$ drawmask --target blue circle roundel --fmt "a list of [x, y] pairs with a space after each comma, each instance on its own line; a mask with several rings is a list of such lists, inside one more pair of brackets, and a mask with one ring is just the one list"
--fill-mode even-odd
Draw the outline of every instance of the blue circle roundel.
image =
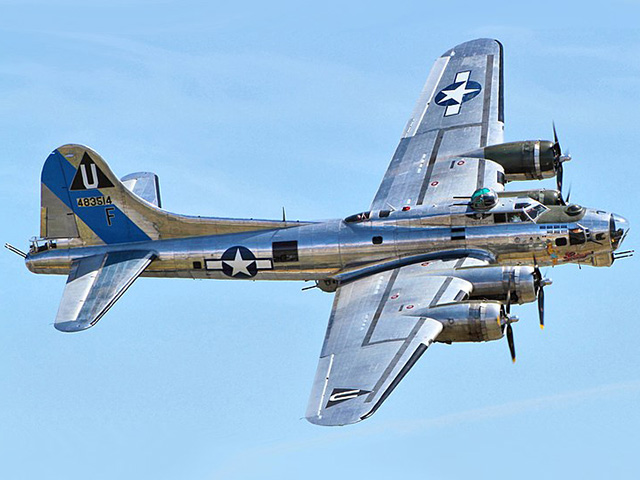
[[477, 96], [482, 90], [480, 83], [468, 79], [470, 72], [461, 72], [456, 75], [455, 82], [445, 87], [438, 92], [434, 100], [436, 104], [447, 108], [447, 114], [455, 114], [459, 113], [461, 105]]
[[230, 277], [241, 278], [249, 278], [255, 276], [257, 273], [256, 257], [249, 249], [243, 246], [235, 246], [226, 250], [221, 257], [222, 263], [222, 269], [224, 274]]

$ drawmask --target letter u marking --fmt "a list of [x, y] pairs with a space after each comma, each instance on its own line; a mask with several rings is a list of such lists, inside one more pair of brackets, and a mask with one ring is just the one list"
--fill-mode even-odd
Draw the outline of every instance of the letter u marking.
[[93, 189], [98, 187], [98, 178], [96, 166], [93, 162], [90, 166], [91, 168], [91, 180], [92, 178], [91, 184], [87, 176], [86, 165], [82, 164], [80, 166], [83, 183], [86, 189]]

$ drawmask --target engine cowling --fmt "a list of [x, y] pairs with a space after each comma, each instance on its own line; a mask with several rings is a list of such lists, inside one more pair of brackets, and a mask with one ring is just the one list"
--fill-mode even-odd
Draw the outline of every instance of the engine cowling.
[[455, 276], [469, 281], [474, 286], [469, 298], [476, 299], [498, 300], [502, 302], [506, 301], [509, 291], [511, 291], [510, 302], [516, 304], [530, 303], [537, 299], [537, 289], [535, 271], [534, 267], [524, 266], [500, 266], [498, 267], [487, 267], [460, 269], [455, 271]]
[[564, 201], [559, 191], [558, 190], [544, 189], [534, 189], [536, 190], [510, 191], [499, 192], [498, 195], [500, 198], [509, 197], [522, 198], [527, 197], [537, 201], [547, 206], [553, 206], [564, 205]]
[[501, 165], [508, 181], [523, 180], [540, 180], [555, 176], [555, 156], [553, 148], [554, 143], [550, 141], [536, 140], [529, 140], [488, 146], [466, 154], [463, 156], [489, 159]]
[[469, 302], [435, 307], [429, 309], [428, 317], [438, 320], [443, 324], [443, 329], [436, 341], [445, 343], [460, 342], [480, 342], [500, 339], [503, 335], [503, 317], [501, 313], [501, 304], [497, 302]]

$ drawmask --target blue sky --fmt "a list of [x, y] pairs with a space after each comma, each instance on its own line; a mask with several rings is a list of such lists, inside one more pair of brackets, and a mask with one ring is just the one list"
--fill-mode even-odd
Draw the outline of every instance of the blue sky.
[[[368, 208], [433, 60], [450, 47], [475, 37], [497, 37], [505, 46], [505, 139], [549, 138], [554, 119], [563, 145], [574, 158], [564, 171], [574, 201], [625, 215], [633, 226], [626, 248], [635, 247], [638, 119], [640, 79], [639, 1], [613, 1], [603, 10], [576, 3], [502, 6], [491, 2], [324, 3], [312, 7], [293, 2], [222, 4], [212, 2], [70, 1], [0, 1], [0, 139], [5, 153], [0, 162], [0, 238], [23, 248], [39, 228], [39, 175], [47, 153], [66, 142], [84, 143], [99, 151], [119, 176], [144, 169], [159, 174], [164, 206], [174, 212], [221, 216], [278, 218], [284, 205], [290, 218], [314, 219], [344, 216]], [[30, 274], [17, 256], [0, 251], [0, 321], [0, 479], [232, 479], [364, 477], [475, 478], [636, 478], [640, 421], [640, 362], [636, 296], [639, 289], [635, 259], [620, 261], [609, 269], [566, 267], [548, 270], [555, 283], [546, 290], [546, 330], [539, 331], [534, 305], [515, 309], [522, 319], [515, 327], [519, 363], [511, 365], [506, 342], [432, 347], [375, 416], [360, 424], [343, 428], [320, 428], [302, 420], [333, 297], [316, 290], [300, 292], [301, 284], [140, 279], [95, 328], [77, 335], [60, 334], [52, 326], [65, 279]]]

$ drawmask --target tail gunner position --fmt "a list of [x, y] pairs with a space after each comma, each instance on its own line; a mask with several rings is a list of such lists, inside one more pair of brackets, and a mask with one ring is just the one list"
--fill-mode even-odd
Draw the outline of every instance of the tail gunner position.
[[[541, 275], [540, 267], [573, 263], [601, 267], [630, 252], [617, 252], [627, 233], [629, 223], [619, 215], [567, 203], [561, 194], [564, 157], [554, 130], [554, 141], [524, 141], [504, 143], [502, 45], [495, 40], [479, 39], [456, 46], [437, 59], [369, 210], [345, 218], [322, 222], [299, 222], [195, 217], [172, 214], [162, 209], [157, 175], [137, 172], [119, 180], [98, 153], [81, 145], [66, 145], [52, 151], [42, 170], [41, 232], [26, 255], [26, 266], [34, 273], [69, 275], [54, 326], [64, 332], [78, 332], [94, 325], [139, 276], [263, 280], [313, 280], [321, 290], [336, 293], [306, 416], [310, 422], [323, 425], [341, 425], [356, 422], [373, 414], [432, 342], [479, 342], [506, 338], [515, 361], [512, 324], [519, 319], [510, 313], [512, 305], [538, 301], [540, 326], [544, 321], [544, 287], [552, 282]], [[558, 190], [504, 191], [507, 182], [555, 177]]]

